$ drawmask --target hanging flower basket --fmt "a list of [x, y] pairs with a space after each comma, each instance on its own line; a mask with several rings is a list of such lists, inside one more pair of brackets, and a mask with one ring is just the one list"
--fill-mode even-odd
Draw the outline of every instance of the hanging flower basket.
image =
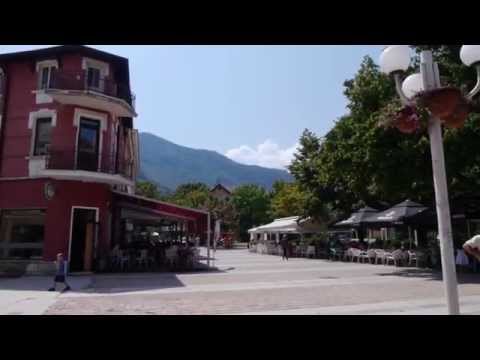
[[380, 113], [379, 117], [378, 126], [386, 128], [395, 128], [401, 132], [406, 134], [410, 134], [421, 131], [426, 129], [428, 125], [429, 113], [425, 108], [415, 105], [403, 105], [398, 101], [394, 101], [385, 106]]
[[459, 104], [458, 104], [450, 115], [441, 119], [447, 127], [452, 128], [458, 128], [462, 127], [471, 110], [471, 105], [464, 99], [462, 99]]
[[411, 106], [406, 106], [399, 110], [396, 115], [393, 122], [393, 126], [397, 128], [401, 132], [407, 134], [412, 134], [420, 128], [420, 120], [415, 108]]
[[462, 101], [463, 97], [460, 89], [453, 87], [443, 87], [445, 88], [440, 88], [426, 91], [422, 92], [417, 95], [417, 101], [419, 105], [424, 107], [428, 109], [433, 116], [440, 118], [445, 118], [450, 116], [454, 112], [456, 108]]

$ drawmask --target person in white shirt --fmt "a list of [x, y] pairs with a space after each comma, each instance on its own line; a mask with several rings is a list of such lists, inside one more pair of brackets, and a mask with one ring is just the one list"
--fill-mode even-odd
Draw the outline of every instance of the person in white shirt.
[[480, 261], [480, 235], [476, 235], [463, 244], [463, 249], [464, 249], [466, 253], [474, 257], [479, 261]]

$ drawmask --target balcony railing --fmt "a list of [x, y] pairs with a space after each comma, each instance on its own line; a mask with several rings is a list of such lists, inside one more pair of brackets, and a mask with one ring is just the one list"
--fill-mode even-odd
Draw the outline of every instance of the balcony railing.
[[129, 87], [118, 83], [108, 78], [102, 77], [95, 79], [89, 78], [86, 73], [82, 71], [76, 72], [68, 72], [60, 70], [52, 71], [50, 81], [40, 86], [43, 89], [71, 90], [86, 91], [91, 91], [103, 94], [107, 96], [113, 97], [125, 100], [130, 105], [134, 107], [134, 102], [135, 98], [133, 93], [130, 91]]
[[50, 149], [46, 157], [45, 169], [50, 170], [81, 170], [115, 175], [118, 174], [130, 179], [133, 177], [133, 162], [120, 159], [110, 155], [106, 156], [98, 156], [98, 154], [94, 154], [83, 152], [77, 152], [73, 150], [66, 150]]

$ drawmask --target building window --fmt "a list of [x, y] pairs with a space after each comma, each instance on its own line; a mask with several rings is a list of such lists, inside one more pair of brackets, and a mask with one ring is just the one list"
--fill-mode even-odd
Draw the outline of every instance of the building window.
[[87, 72], [87, 82], [88, 88], [99, 89], [101, 88], [101, 76], [100, 69], [93, 67], [88, 67]]
[[39, 76], [39, 89], [48, 89], [53, 87], [53, 82], [55, 67], [53, 66], [42, 66], [40, 67]]
[[53, 118], [49, 117], [36, 118], [35, 134], [34, 147], [33, 155], [36, 156], [44, 155], [48, 154], [49, 146], [50, 148], [51, 138], [52, 119]]
[[5, 258], [15, 258], [22, 259], [41, 258], [43, 254], [44, 234], [45, 214], [45, 210], [5, 210], [0, 213], [0, 257]]

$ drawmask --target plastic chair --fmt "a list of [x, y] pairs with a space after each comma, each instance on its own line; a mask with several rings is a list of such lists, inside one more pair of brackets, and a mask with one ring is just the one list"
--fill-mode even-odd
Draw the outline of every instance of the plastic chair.
[[363, 252], [359, 249], [351, 249], [351, 260], [353, 263], [356, 258], [358, 263], [359, 261], [360, 263], [360, 257], [362, 253]]
[[390, 254], [387, 254], [385, 260], [385, 265], [389, 265], [393, 260], [394, 265], [397, 266], [402, 265], [402, 263], [404, 259], [403, 251], [401, 250], [396, 250]]
[[315, 247], [310, 245], [310, 246], [307, 247], [306, 253], [306, 257], [309, 257], [314, 258], [316, 254], [315, 249]]
[[417, 266], [418, 268], [418, 259], [417, 255], [414, 251], [410, 251], [409, 249], [408, 254], [408, 265], [411, 266], [412, 266], [414, 262], [416, 267]]
[[379, 264], [379, 261], [382, 265], [383, 264], [385, 263], [386, 253], [384, 250], [380, 249], [375, 249], [377, 250], [374, 250], [376, 255], [375, 258], [375, 264]]
[[376, 254], [375, 250], [371, 249], [364, 252], [362, 252], [360, 256], [360, 258], [362, 261], [363, 262], [367, 261], [372, 264], [375, 262], [376, 258]]
[[353, 250], [352, 248], [348, 248], [343, 254], [343, 260], [346, 261], [352, 260], [352, 250]]
[[167, 264], [170, 267], [175, 268], [177, 264], [178, 260], [178, 255], [177, 248], [175, 247], [171, 247], [167, 249], [166, 248], [165, 256]]

